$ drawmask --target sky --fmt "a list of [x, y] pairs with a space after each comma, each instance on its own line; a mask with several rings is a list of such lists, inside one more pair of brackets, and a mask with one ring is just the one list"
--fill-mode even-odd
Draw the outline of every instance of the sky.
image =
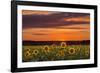
[[22, 10], [22, 24], [23, 28], [22, 33], [23, 31], [22, 36], [23, 41], [77, 41], [86, 40], [90, 40], [90, 14], [88, 13], [84, 13], [62, 12], [47, 11], [43, 11], [27, 10]]

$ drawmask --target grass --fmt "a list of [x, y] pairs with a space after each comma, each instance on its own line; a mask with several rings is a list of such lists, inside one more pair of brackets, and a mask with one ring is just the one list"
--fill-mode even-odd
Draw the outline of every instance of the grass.
[[59, 46], [61, 45], [56, 46], [58, 45], [41, 45], [35, 46], [36, 45], [32, 46], [23, 46], [23, 48], [22, 52], [23, 50], [22, 57], [23, 62], [33, 62], [37, 61], [35, 62], [40, 61], [50, 61], [65, 60], [74, 60], [85, 59], [89, 59], [90, 57], [90, 46], [88, 45], [66, 45], [68, 46], [64, 45]]

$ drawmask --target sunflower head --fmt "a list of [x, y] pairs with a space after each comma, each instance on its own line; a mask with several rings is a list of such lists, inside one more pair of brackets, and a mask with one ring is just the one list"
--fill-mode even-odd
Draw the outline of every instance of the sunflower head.
[[66, 47], [66, 42], [61, 42], [61, 47], [64, 48]]
[[45, 53], [48, 53], [50, 50], [49, 46], [47, 45], [45, 45], [43, 49]]
[[86, 46], [84, 49], [84, 54], [87, 58], [88, 57], [90, 56], [90, 48]]
[[65, 55], [64, 51], [60, 51], [55, 55], [58, 57], [63, 57]]
[[24, 50], [25, 52], [30, 51], [30, 48], [24, 48]]
[[23, 53], [24, 57], [23, 59], [26, 61], [30, 60], [32, 58], [32, 54], [28, 51], [27, 51]]
[[85, 51], [85, 56], [89, 56], [89, 51]]
[[69, 48], [68, 53], [71, 55], [75, 54], [76, 51], [75, 48]]
[[80, 48], [76, 48], [76, 51], [79, 52], [80, 50]]
[[32, 50], [32, 55], [33, 55], [37, 56], [39, 53], [39, 51], [37, 50]]

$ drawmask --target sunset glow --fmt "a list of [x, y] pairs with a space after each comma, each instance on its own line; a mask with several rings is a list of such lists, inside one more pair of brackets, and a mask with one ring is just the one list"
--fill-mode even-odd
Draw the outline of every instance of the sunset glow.
[[48, 11], [50, 12], [46, 11], [36, 11], [28, 10], [24, 10], [22, 11], [23, 15], [22, 13], [23, 17], [22, 15], [23, 25], [23, 41], [73, 41], [86, 40], [90, 40], [90, 14], [86, 13], [78, 13], [62, 12], [56, 12]]

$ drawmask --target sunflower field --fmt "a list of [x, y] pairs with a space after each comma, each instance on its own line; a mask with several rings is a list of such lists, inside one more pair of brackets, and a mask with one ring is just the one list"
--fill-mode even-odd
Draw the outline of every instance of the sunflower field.
[[37, 61], [35, 62], [40, 61], [50, 61], [65, 60], [74, 60], [85, 59], [89, 59], [90, 57], [90, 46], [88, 45], [65, 45], [67, 44], [63, 42], [59, 45], [53, 45], [55, 44], [51, 45], [41, 45], [27, 46], [23, 46], [22, 53], [22, 61], [25, 62], [34, 62]]

